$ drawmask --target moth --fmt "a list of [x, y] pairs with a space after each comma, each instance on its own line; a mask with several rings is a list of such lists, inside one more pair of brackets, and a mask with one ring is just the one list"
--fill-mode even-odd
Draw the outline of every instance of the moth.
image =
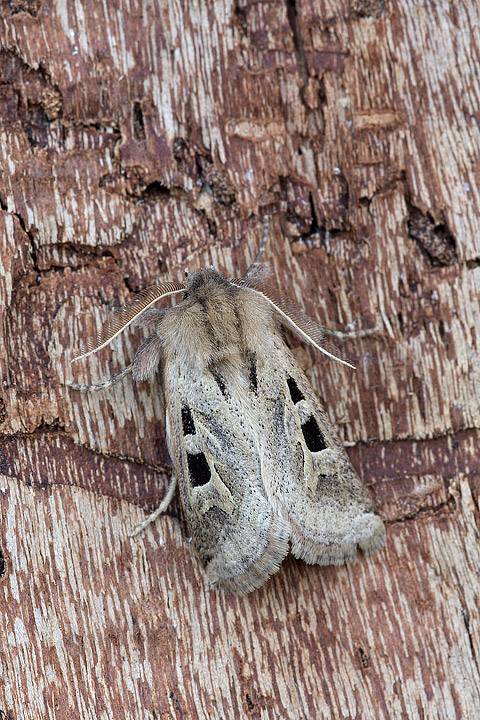
[[[372, 499], [352, 466], [313, 389], [282, 337], [282, 325], [323, 353], [329, 354], [321, 345], [322, 329], [274, 289], [259, 268], [258, 255], [244, 279], [227, 279], [211, 266], [188, 274], [184, 282], [162, 282], [139, 293], [135, 302], [121, 310], [104, 326], [98, 338], [80, 357], [85, 357], [103, 348], [132, 323], [150, 327], [152, 332], [137, 351], [131, 365], [105, 383], [91, 387], [70, 383], [74, 389], [105, 389], [131, 371], [135, 382], [144, 381], [159, 373], [164, 392], [167, 444], [176, 474], [161, 506], [140, 528], [166, 509], [178, 480], [182, 504], [196, 552], [210, 582], [233, 594], [243, 595], [261, 586], [278, 568], [289, 551], [308, 563], [339, 565], [354, 559], [359, 547], [368, 555], [384, 546], [385, 528]], [[175, 306], [160, 309], [152, 307], [158, 300], [175, 295], [183, 296]]]

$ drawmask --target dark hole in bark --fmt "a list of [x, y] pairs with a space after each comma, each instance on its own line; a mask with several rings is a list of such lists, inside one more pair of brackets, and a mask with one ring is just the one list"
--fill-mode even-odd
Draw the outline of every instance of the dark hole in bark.
[[366, 652], [360, 647], [358, 650], [360, 659], [360, 661], [363, 667], [369, 667], [370, 661], [369, 663], [369, 658]]
[[145, 131], [143, 114], [141, 104], [140, 102], [136, 101], [133, 106], [133, 123], [134, 133], [135, 139], [139, 142], [145, 141]]

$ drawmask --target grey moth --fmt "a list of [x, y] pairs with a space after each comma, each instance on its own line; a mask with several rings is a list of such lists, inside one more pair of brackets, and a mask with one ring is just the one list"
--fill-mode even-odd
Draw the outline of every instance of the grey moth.
[[[352, 560], [360, 547], [367, 555], [380, 549], [385, 541], [384, 525], [367, 490], [360, 481], [307, 378], [284, 341], [281, 326], [285, 326], [303, 340], [324, 352], [321, 327], [295, 308], [263, 279], [256, 260], [243, 279], [226, 279], [214, 268], [199, 269], [182, 281], [157, 284], [141, 292], [134, 303], [120, 310], [104, 327], [96, 343], [78, 357], [84, 357], [104, 347], [133, 322], [151, 328], [152, 333], [139, 348], [131, 365], [106, 383], [90, 387], [69, 383], [73, 388], [87, 390], [106, 388], [131, 371], [135, 381], [144, 381], [159, 372], [165, 399], [167, 445], [174, 465], [175, 477], [155, 517], [167, 507], [178, 479], [180, 495], [195, 550], [210, 582], [233, 594], [243, 595], [259, 587], [276, 571], [289, 551], [308, 563], [339, 565]], [[172, 295], [184, 296], [175, 306], [161, 309], [151, 307], [159, 300]]]

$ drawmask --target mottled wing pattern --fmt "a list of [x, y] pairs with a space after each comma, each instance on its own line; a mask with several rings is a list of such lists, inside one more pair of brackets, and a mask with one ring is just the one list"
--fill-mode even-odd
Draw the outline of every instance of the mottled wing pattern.
[[278, 515], [266, 497], [261, 477], [256, 420], [254, 409], [254, 391], [249, 363], [233, 372], [209, 371], [193, 374], [173, 361], [165, 368], [165, 385], [167, 405], [167, 431], [170, 452], [175, 461], [183, 504], [194, 545], [210, 581], [219, 584], [224, 590], [238, 594], [244, 594], [262, 585], [269, 576], [277, 571], [288, 551], [289, 523]]
[[[120, 311], [104, 329], [85, 355], [98, 351], [132, 323], [154, 326], [154, 332], [139, 348], [131, 366], [112, 380], [121, 378], [131, 369], [134, 380], [143, 381], [162, 369], [166, 404], [167, 442], [175, 465], [184, 509], [194, 545], [210, 581], [235, 594], [244, 594], [262, 585], [278, 569], [290, 546], [294, 555], [312, 563], [339, 564], [353, 558], [358, 547], [370, 553], [384, 544], [384, 529], [371, 498], [359, 480], [309, 384], [278, 333], [279, 322], [321, 351], [321, 328], [258, 278], [228, 281], [211, 267], [192, 273], [184, 283], [161, 283], [140, 293], [136, 302]], [[162, 297], [183, 293], [183, 300], [171, 309], [153, 310], [151, 306]], [[75, 385], [80, 389], [99, 389], [95, 387]]]
[[357, 475], [305, 376], [284, 344], [279, 338], [275, 355], [258, 358], [257, 368], [259, 413], [264, 418], [266, 430], [262, 436], [260, 453], [265, 491], [276, 511], [291, 524], [291, 550], [294, 555], [310, 563], [329, 564], [341, 564], [354, 558], [358, 547], [368, 553], [378, 550], [385, 542], [384, 527], [370, 496]]

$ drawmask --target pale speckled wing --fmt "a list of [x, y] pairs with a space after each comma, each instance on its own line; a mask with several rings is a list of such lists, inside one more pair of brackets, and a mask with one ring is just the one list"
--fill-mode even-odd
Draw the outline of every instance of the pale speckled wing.
[[[381, 548], [386, 534], [371, 498], [357, 476], [309, 384], [278, 333], [277, 322], [286, 322], [298, 335], [319, 349], [320, 328], [257, 280], [227, 281], [213, 267], [193, 272], [184, 283], [163, 283], [141, 293], [137, 302], [123, 310], [112, 324], [108, 324], [90, 353], [107, 344], [131, 323], [154, 325], [154, 333], [141, 345], [131, 365], [134, 380], [148, 379], [161, 367], [164, 381], [168, 446], [175, 465], [184, 509], [194, 545], [210, 581], [233, 593], [244, 594], [262, 585], [278, 569], [290, 546], [294, 555], [312, 563], [339, 564], [353, 558], [358, 547], [369, 553]], [[151, 305], [163, 296], [182, 293], [183, 299], [176, 307], [153, 311]]]
[[265, 490], [274, 508], [291, 526], [292, 554], [310, 563], [329, 564], [341, 564], [354, 558], [358, 547], [368, 553], [378, 550], [386, 542], [383, 523], [368, 492], [358, 477], [324, 412], [307, 379], [282, 341], [278, 338], [276, 354], [258, 359], [258, 411], [265, 420], [266, 432], [262, 435], [261, 456], [262, 474]]
[[244, 594], [262, 585], [269, 576], [277, 571], [288, 550], [289, 524], [276, 513], [266, 496], [261, 476], [258, 446], [258, 429], [250, 365], [248, 361], [232, 370], [217, 368], [193, 374], [178, 362], [173, 361], [165, 367], [165, 387], [169, 449], [176, 466], [182, 500], [193, 543], [210, 581], [235, 594]]

